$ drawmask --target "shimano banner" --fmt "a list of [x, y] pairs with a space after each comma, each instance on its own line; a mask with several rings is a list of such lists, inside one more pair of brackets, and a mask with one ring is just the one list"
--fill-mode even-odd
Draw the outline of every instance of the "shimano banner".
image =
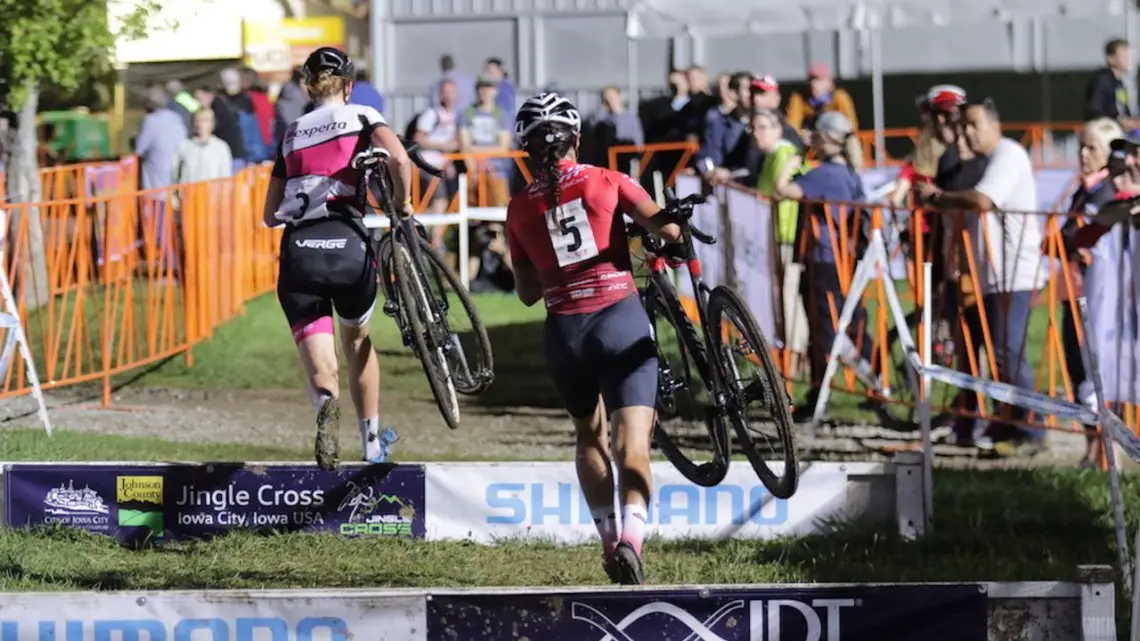
[[575, 592], [547, 594], [434, 595], [427, 603], [427, 641], [498, 641], [502, 639], [539, 639], [546, 641], [659, 641], [663, 639], [721, 641], [987, 641], [987, 598], [982, 585], [961, 585], [838, 586], [834, 587], [787, 586], [753, 589], [694, 589], [623, 592]]
[[253, 466], [217, 464], [132, 466], [108, 464], [80, 465], [10, 465], [6, 473], [7, 524], [12, 527], [58, 524], [133, 542], [151, 538], [158, 541], [210, 536], [236, 529], [332, 532], [350, 536], [424, 537], [424, 468], [417, 465], [378, 465], [345, 467], [330, 473], [309, 465]]
[[365, 639], [372, 641], [423, 641], [426, 615], [422, 595], [381, 593], [345, 595], [344, 591], [305, 591], [251, 592], [245, 591], [109, 593], [6, 594], [0, 616], [0, 641], [238, 641], [345, 641]]
[[[470, 540], [490, 544], [506, 539], [547, 541], [563, 544], [582, 544], [596, 539], [597, 534], [572, 462], [561, 463], [433, 464], [426, 468], [426, 496], [428, 507], [425, 533], [428, 540]], [[802, 472], [797, 493], [788, 501], [770, 495], [752, 470], [745, 462], [735, 462], [722, 484], [707, 489], [689, 482], [667, 462], [653, 462], [653, 488], [648, 513], [649, 535], [669, 539], [700, 538], [705, 539], [764, 538], [820, 532], [822, 523], [835, 518], [858, 518], [857, 507], [848, 501], [849, 475], [881, 473], [882, 465], [871, 464], [814, 462]]]

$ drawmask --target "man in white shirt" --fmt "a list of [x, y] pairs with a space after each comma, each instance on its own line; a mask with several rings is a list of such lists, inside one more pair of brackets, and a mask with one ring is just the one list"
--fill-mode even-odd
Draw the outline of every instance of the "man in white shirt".
[[[1025, 148], [1013, 140], [1003, 137], [999, 115], [991, 100], [964, 106], [963, 115], [967, 142], [972, 152], [989, 158], [989, 164], [981, 180], [974, 189], [954, 192], [941, 192], [935, 186], [925, 185], [918, 190], [927, 202], [941, 208], [967, 212], [964, 226], [971, 238], [971, 251], [978, 269], [984, 312], [999, 372], [998, 379], [1032, 391], [1035, 386], [1034, 375], [1025, 358], [1027, 325], [1033, 296], [1044, 284], [1045, 274], [1042, 264], [1043, 217], [1031, 214], [1038, 209], [1037, 190], [1031, 161]], [[990, 424], [989, 435], [994, 441], [1025, 442], [1033, 454], [1044, 448], [1044, 431], [1015, 428], [1007, 424]], [[981, 319], [976, 305], [967, 310], [967, 321], [975, 348], [985, 346]], [[1024, 422], [1028, 411], [1018, 407], [1009, 407], [1003, 418]], [[999, 443], [998, 452], [1010, 451]]]

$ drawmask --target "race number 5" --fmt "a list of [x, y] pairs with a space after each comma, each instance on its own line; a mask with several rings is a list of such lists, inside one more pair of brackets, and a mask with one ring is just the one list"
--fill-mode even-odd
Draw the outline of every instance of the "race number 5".
[[597, 256], [598, 248], [581, 198], [577, 199], [545, 212], [546, 221], [553, 248], [560, 267], [572, 265]]

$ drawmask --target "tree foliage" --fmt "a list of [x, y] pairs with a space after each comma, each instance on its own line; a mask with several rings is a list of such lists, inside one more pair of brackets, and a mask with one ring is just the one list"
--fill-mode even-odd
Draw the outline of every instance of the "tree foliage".
[[[147, 20], [159, 7], [155, 0], [0, 0], [0, 74], [0, 78], [9, 108], [18, 112], [34, 88], [46, 84], [52, 84], [66, 91], [75, 89], [89, 76], [106, 71], [111, 64], [117, 39], [121, 37], [136, 37], [146, 29]], [[126, 15], [113, 26], [108, 9], [121, 2], [126, 9]]]

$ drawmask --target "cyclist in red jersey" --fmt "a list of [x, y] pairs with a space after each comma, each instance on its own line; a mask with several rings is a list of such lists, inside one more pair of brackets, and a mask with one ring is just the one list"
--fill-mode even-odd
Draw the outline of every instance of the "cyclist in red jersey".
[[[580, 483], [603, 543], [604, 567], [611, 580], [624, 584], [645, 583], [641, 557], [652, 478], [649, 461], [657, 391], [658, 363], [650, 323], [637, 295], [622, 213], [627, 214], [668, 241], [671, 259], [684, 260], [680, 226], [654, 218], [661, 210], [639, 184], [621, 173], [576, 162], [580, 135], [580, 114], [568, 99], [555, 93], [541, 93], [524, 102], [518, 113], [514, 130], [522, 148], [528, 152], [535, 181], [510, 201], [507, 214], [507, 232], [518, 296], [528, 307], [543, 298], [548, 311], [544, 334], [546, 363], [576, 428], [577, 444], [576, 466]], [[614, 508], [614, 475], [607, 430], [607, 414], [616, 436], [614, 446], [621, 513], [620, 532]]]

